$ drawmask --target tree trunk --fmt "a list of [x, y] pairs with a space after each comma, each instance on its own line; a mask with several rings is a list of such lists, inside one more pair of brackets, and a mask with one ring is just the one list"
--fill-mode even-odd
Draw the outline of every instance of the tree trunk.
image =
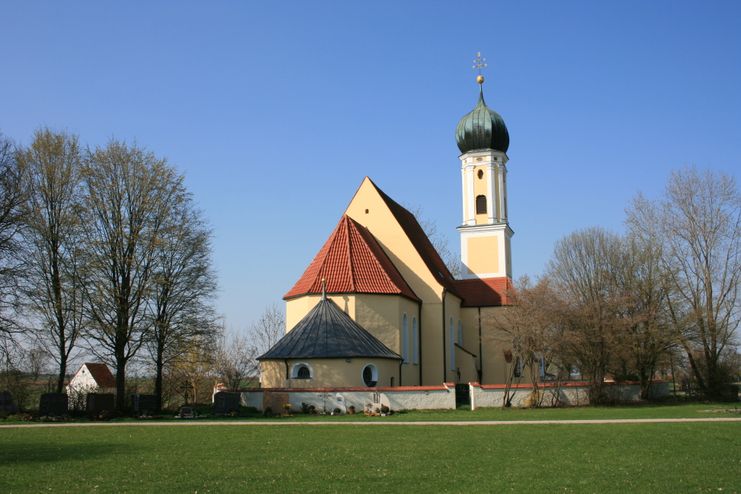
[[60, 359], [59, 370], [56, 387], [56, 393], [60, 393], [63, 391], [66, 374], [67, 362], [66, 356], [61, 355], [62, 358]]
[[125, 412], [126, 405], [125, 388], [125, 372], [126, 360], [122, 352], [117, 351], [116, 354], [116, 410], [121, 413]]
[[163, 353], [161, 345], [158, 344], [156, 355], [156, 371], [154, 391], [155, 397], [155, 408], [157, 413], [161, 412], [162, 406], [163, 375], [163, 369], [164, 365], [163, 360]]

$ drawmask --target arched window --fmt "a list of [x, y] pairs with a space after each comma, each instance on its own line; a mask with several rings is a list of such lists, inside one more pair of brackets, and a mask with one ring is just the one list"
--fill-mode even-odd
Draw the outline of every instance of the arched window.
[[312, 379], [312, 373], [311, 369], [309, 365], [305, 363], [297, 363], [292, 367], [291, 374], [291, 379]]
[[482, 179], [484, 174], [483, 170], [479, 169], [477, 173], [477, 175], [478, 179]]
[[420, 355], [419, 350], [419, 331], [416, 317], [413, 317], [412, 322], [413, 351], [413, 364], [419, 364], [419, 360]]
[[408, 364], [409, 360], [409, 353], [408, 342], [409, 340], [407, 314], [403, 314], [402, 321], [401, 344], [403, 362]]
[[455, 346], [454, 323], [452, 317], [449, 322], [449, 352], [450, 370], [456, 370], [455, 353]]
[[487, 212], [487, 203], [486, 196], [484, 195], [478, 195], [476, 198], [476, 214], [486, 214]]
[[362, 373], [362, 379], [365, 386], [370, 387], [375, 387], [378, 381], [378, 372], [376, 366], [372, 364], [368, 364], [363, 368]]
[[522, 377], [523, 369], [523, 363], [522, 359], [518, 356], [515, 361], [514, 370], [513, 375], [514, 373], [514, 377]]

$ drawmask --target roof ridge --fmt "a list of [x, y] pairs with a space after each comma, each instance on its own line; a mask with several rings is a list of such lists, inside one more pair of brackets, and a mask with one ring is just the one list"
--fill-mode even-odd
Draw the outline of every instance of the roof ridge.
[[357, 288], [355, 280], [355, 270], [353, 265], [352, 246], [352, 237], [350, 229], [350, 219], [347, 214], [343, 214], [343, 220], [347, 236], [347, 244], [346, 248], [347, 252], [347, 259], [348, 269], [350, 280], [350, 289], [355, 292]]

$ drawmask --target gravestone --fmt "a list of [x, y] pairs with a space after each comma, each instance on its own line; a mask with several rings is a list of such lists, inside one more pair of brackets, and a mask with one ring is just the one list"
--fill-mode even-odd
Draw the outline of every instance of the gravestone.
[[230, 392], [219, 392], [214, 395], [213, 410], [214, 415], [227, 415], [233, 413], [238, 413], [240, 408], [240, 400], [241, 398], [240, 393]]
[[89, 393], [86, 398], [86, 410], [89, 416], [95, 418], [104, 416], [105, 414], [112, 413], [115, 409], [115, 395], [111, 393]]
[[156, 412], [156, 405], [157, 403], [156, 396], [152, 394], [131, 394], [132, 405], [135, 413], [139, 415], [150, 415]]
[[68, 396], [64, 393], [45, 393], [40, 396], [39, 411], [40, 416], [44, 416], [57, 417], [65, 415], [68, 413]]

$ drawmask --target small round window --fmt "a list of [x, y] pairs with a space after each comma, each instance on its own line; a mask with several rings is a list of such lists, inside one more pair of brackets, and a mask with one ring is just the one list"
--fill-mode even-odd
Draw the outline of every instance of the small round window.
[[378, 372], [376, 367], [371, 364], [367, 364], [363, 369], [362, 376], [365, 386], [370, 387], [375, 387], [378, 381]]
[[483, 170], [479, 169], [477, 173], [478, 178], [481, 179], [482, 179], [484, 174]]

